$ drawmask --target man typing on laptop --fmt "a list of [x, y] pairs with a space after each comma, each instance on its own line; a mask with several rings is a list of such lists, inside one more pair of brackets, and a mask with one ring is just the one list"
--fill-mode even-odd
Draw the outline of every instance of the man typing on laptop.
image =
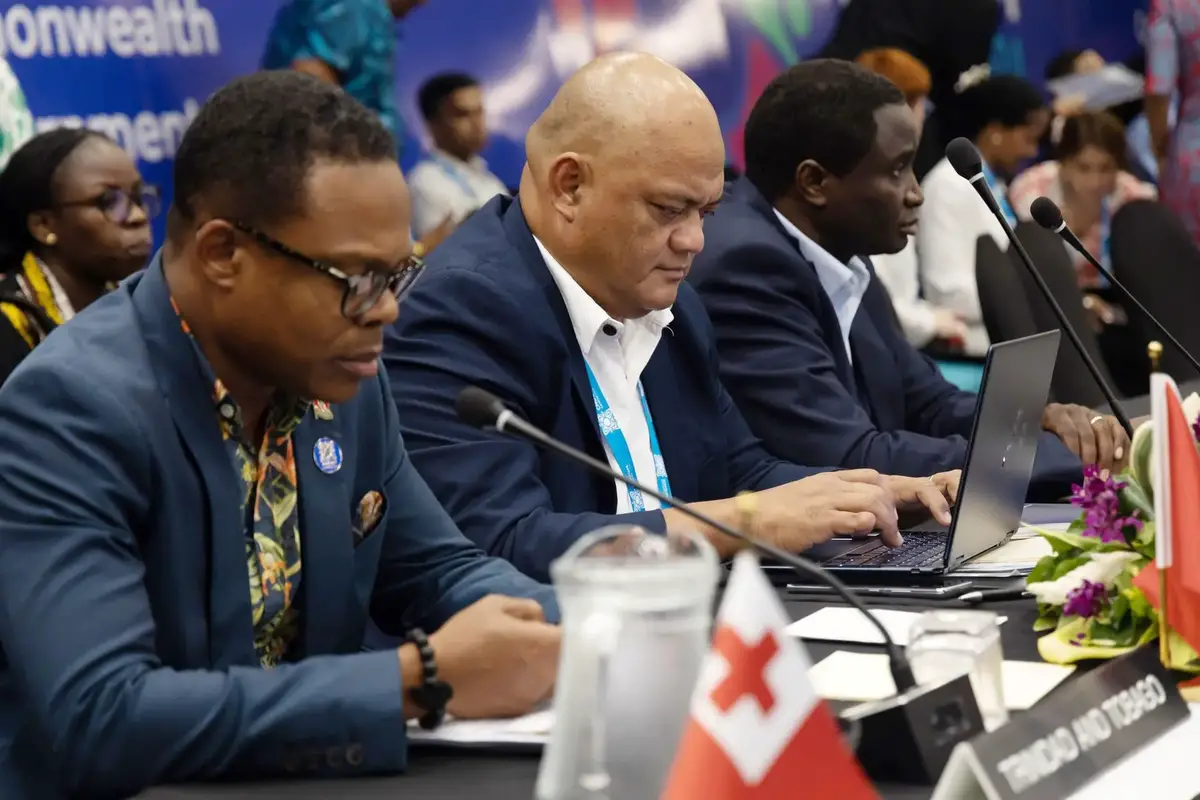
[[[706, 248], [697, 256], [690, 281], [697, 289], [715, 328], [722, 379], [752, 430], [775, 456], [792, 460], [800, 454], [818, 462], [906, 475], [924, 475], [963, 466], [976, 411], [976, 396], [949, 385], [932, 362], [907, 343], [894, 322], [886, 293], [865, 255], [900, 250], [916, 227], [922, 196], [912, 170], [920, 132], [902, 92], [885, 79], [844, 61], [809, 61], [778, 75], [754, 106], [745, 130], [746, 176], [730, 186], [726, 199], [705, 226]], [[1115, 419], [1079, 406], [1049, 404], [1039, 412], [1040, 441], [1032, 485], [1040, 496], [1060, 497], [1081, 478], [1081, 461], [1117, 468], [1128, 455], [1128, 438]]]

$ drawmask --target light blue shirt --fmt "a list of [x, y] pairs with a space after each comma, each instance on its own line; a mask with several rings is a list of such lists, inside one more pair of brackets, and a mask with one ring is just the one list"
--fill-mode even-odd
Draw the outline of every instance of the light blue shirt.
[[802, 255], [813, 264], [819, 281], [834, 309], [838, 320], [848, 359], [852, 362], [852, 358], [849, 339], [852, 325], [870, 281], [870, 273], [862, 259], [856, 256], [847, 263], [842, 263], [822, 247], [804, 234], [776, 209], [775, 214], [785, 229], [797, 242]]

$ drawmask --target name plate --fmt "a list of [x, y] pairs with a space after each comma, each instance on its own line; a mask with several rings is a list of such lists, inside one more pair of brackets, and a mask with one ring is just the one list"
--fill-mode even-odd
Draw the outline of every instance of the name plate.
[[1190, 712], [1168, 671], [1160, 664], [1157, 643], [1099, 667], [1066, 684], [1030, 710], [1012, 718], [1006, 726], [957, 746], [931, 800], [956, 800], [969, 797], [985, 797], [989, 800], [1064, 800], [1102, 772], [1129, 757], [1189, 717]]

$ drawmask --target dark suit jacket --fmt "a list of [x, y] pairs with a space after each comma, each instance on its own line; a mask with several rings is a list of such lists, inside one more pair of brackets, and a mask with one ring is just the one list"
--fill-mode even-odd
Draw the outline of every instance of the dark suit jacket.
[[[661, 531], [665, 524], [659, 510], [616, 516], [615, 483], [560, 457], [542, 453], [526, 442], [470, 427], [455, 418], [455, 399], [463, 388], [474, 384], [496, 394], [513, 409], [555, 437], [604, 461], [605, 457], [583, 359], [567, 308], [528, 228], [518, 201], [498, 197], [479, 210], [430, 256], [428, 270], [401, 307], [399, 319], [387, 339], [384, 355], [405, 438], [416, 467], [463, 531], [490, 554], [506, 558], [532, 577], [545, 578], [551, 561], [584, 534], [613, 523], [630, 523]], [[674, 496], [689, 502], [719, 499], [796, 480], [815, 472], [771, 458], [752, 435], [718, 379], [711, 327], [697, 296], [685, 284], [674, 307], [674, 320], [641, 376]]]
[[[885, 473], [917, 476], [962, 467], [977, 397], [946, 382], [933, 362], [909, 345], [894, 322], [885, 289], [874, 274], [851, 329], [853, 362], [848, 358], [837, 317], [813, 267], [778, 220], [769, 202], [744, 178], [730, 185], [728, 196], [705, 227], [706, 247], [696, 260], [689, 279], [699, 291], [717, 334], [722, 378], [755, 434], [779, 458], [852, 467], [870, 467]], [[1080, 463], [1056, 438], [1045, 433], [1039, 444], [1038, 480], [1055, 482], [1054, 492], [1080, 475]]]
[[[458, 610], [490, 592], [538, 598], [555, 618], [553, 594], [499, 560], [486, 558], [459, 533], [420, 479], [403, 449], [386, 379], [365, 383], [358, 396], [323, 420], [309, 414], [294, 432], [300, 493], [302, 552], [300, 662], [264, 671], [254, 653], [239, 478], [222, 444], [211, 389], [197, 368], [195, 352], [170, 303], [159, 260], [149, 268], [51, 334], [0, 388], [0, 640], [0, 797], [16, 800], [85, 796], [126, 797], [154, 784], [225, 776], [350, 775], [401, 770], [407, 761], [400, 678], [395, 651], [360, 652], [369, 611], [387, 633], [411, 623], [432, 632]], [[353, 532], [360, 498], [370, 491], [382, 492], [387, 506], [375, 527], [357, 543]], [[325, 475], [309, 456], [321, 436], [339, 441], [344, 458], [341, 470]]]

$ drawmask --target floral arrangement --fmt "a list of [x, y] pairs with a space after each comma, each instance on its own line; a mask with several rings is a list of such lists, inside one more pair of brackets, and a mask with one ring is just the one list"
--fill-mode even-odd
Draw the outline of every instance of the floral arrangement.
[[[1106, 475], [1093, 465], [1085, 469], [1083, 483], [1074, 487], [1071, 502], [1083, 512], [1065, 531], [1037, 529], [1054, 551], [1040, 560], [1027, 579], [1027, 589], [1037, 598], [1039, 615], [1034, 630], [1047, 633], [1039, 641], [1039, 653], [1046, 661], [1061, 664], [1118, 657], [1158, 638], [1158, 613], [1133, 582], [1140, 569], [1155, 558], [1151, 424], [1147, 422], [1138, 428], [1132, 441], [1129, 470], [1117, 477]], [[1200, 656], [1173, 631], [1168, 640], [1169, 668], [1200, 675]], [[1200, 443], [1200, 396], [1193, 394], [1182, 404], [1196, 439]]]

